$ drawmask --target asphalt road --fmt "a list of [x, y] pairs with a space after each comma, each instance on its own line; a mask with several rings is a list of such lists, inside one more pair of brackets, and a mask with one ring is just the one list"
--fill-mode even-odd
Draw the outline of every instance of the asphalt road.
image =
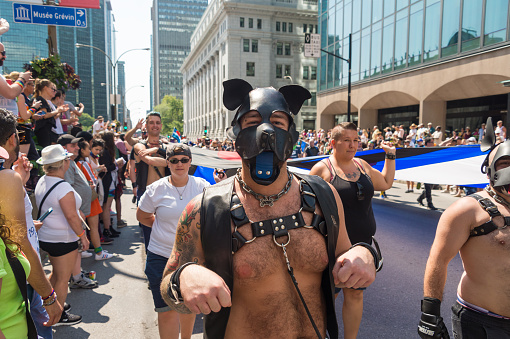
[[[428, 253], [434, 237], [436, 225], [442, 210], [458, 199], [435, 190], [433, 192], [434, 204], [441, 210], [433, 211], [420, 207], [416, 202], [419, 192], [404, 194], [405, 186], [396, 182], [394, 187], [387, 192], [389, 198], [384, 200], [375, 197], [373, 204], [377, 222], [377, 238], [384, 256], [384, 268], [377, 276], [376, 280], [365, 292], [364, 313], [358, 338], [417, 338], [416, 328], [420, 315], [420, 301], [422, 297], [423, 276]], [[55, 328], [54, 339], [113, 338], [158, 338], [157, 324], [151, 295], [143, 271], [145, 259], [140, 231], [135, 218], [135, 209], [131, 201], [132, 195], [127, 191], [123, 198], [123, 218], [128, 221], [129, 226], [121, 229], [122, 235], [116, 239], [114, 244], [104, 247], [117, 256], [109, 261], [95, 262], [92, 258], [82, 259], [83, 269], [96, 271], [99, 287], [92, 290], [71, 290], [67, 300], [72, 306], [72, 313], [83, 315], [83, 322], [74, 326]], [[447, 326], [451, 330], [450, 317], [450, 307], [455, 300], [457, 284], [462, 272], [461, 262], [458, 256], [450, 263], [442, 310]], [[203, 329], [201, 314], [196, 321], [193, 338], [201, 338]], [[338, 319], [341, 328], [342, 295], [336, 301]], [[51, 268], [46, 261], [45, 267], [48, 273]]]

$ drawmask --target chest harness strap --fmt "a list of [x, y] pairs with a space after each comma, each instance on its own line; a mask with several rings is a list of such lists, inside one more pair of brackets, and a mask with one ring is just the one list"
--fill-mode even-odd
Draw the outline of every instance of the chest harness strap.
[[[485, 235], [490, 233], [497, 229], [503, 229], [510, 225], [510, 217], [504, 217], [502, 216], [497, 207], [490, 199], [481, 196], [477, 194], [473, 194], [468, 196], [478, 201], [479, 205], [490, 215], [490, 220], [481, 225], [474, 228], [470, 231], [470, 237]], [[504, 226], [499, 227], [494, 224], [493, 219], [499, 216], [504, 218]]]
[[[322, 339], [320, 332], [315, 323], [304, 299], [301, 293], [288, 258], [286, 248], [289, 244], [291, 239], [289, 230], [302, 227], [315, 229], [324, 236], [327, 236], [326, 222], [323, 217], [315, 213], [316, 197], [309, 185], [304, 181], [300, 180], [301, 203], [301, 207], [298, 212], [284, 217], [270, 219], [257, 222], [251, 222], [248, 218], [241, 202], [237, 194], [233, 191], [231, 202], [231, 217], [234, 223], [234, 231], [232, 234], [232, 254], [234, 254], [243, 246], [252, 242], [258, 237], [272, 235], [274, 243], [282, 249], [286, 263], [288, 272], [304, 307], [306, 312], [318, 338]], [[238, 232], [238, 228], [247, 224], [249, 223], [252, 229], [253, 238], [248, 240]], [[311, 225], [306, 225], [302, 215], [302, 211], [313, 213]], [[280, 243], [275, 238], [286, 236], [288, 241]]]

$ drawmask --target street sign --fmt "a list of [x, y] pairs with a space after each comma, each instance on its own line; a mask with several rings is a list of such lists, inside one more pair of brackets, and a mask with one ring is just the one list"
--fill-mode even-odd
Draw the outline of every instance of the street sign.
[[321, 39], [319, 34], [306, 33], [305, 35], [304, 54], [305, 57], [311, 57], [318, 58], [320, 57], [321, 49]]
[[13, 14], [14, 22], [19, 23], [48, 25], [63, 26], [85, 28], [87, 27], [87, 21], [86, 10], [83, 8], [73, 8], [53, 6], [47, 6], [18, 3], [13, 3]]

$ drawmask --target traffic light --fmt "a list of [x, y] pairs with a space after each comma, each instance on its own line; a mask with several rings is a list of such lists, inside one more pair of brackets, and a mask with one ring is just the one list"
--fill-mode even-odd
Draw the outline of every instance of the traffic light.
[[123, 125], [123, 130], [126, 131], [128, 130], [127, 123], [128, 122], [124, 122]]
[[204, 135], [207, 135], [208, 131], [207, 125], [204, 125]]

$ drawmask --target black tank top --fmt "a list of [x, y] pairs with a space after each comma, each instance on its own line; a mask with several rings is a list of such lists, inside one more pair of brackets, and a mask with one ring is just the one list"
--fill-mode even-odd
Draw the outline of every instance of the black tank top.
[[[331, 163], [328, 157], [326, 165], [330, 171], [331, 177], [330, 182], [337, 191], [342, 201], [344, 211], [347, 233], [352, 244], [360, 242], [372, 243], [372, 237], [376, 231], [376, 223], [372, 208], [372, 198], [374, 194], [374, 189], [373, 184], [369, 176], [362, 171], [358, 162], [354, 160], [360, 172], [360, 178], [355, 182], [345, 180], [339, 177]], [[364, 199], [360, 200], [362, 194]]]

